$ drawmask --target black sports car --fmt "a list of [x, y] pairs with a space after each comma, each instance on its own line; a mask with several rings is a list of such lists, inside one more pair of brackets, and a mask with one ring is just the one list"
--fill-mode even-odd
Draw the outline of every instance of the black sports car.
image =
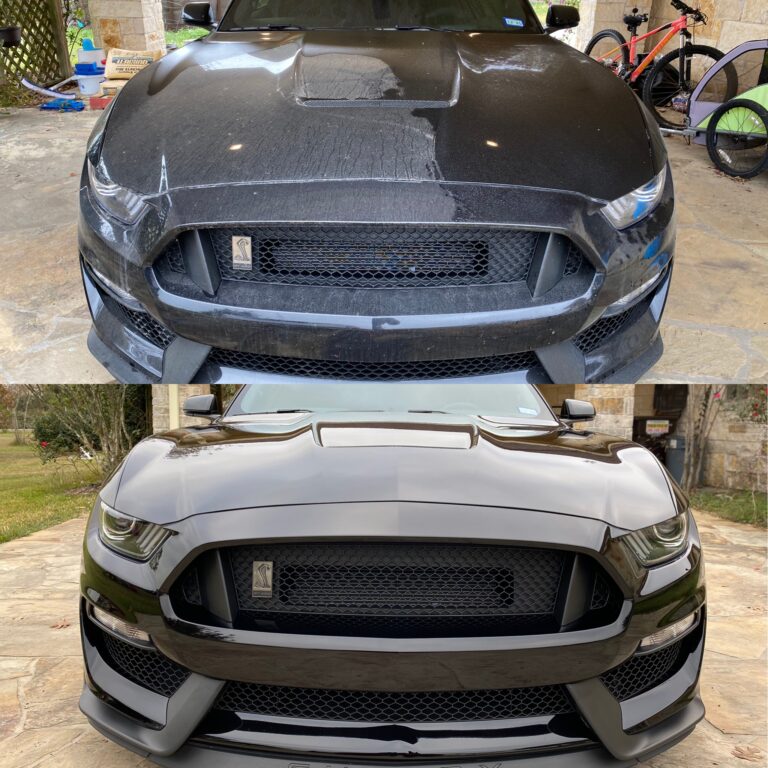
[[[254, 381], [296, 378], [437, 380], [482, 376], [507, 381], [634, 380], [659, 354], [658, 326], [669, 288], [675, 237], [673, 185], [658, 127], [634, 94], [607, 69], [546, 33], [526, 0], [317, 0], [234, 0], [213, 33], [152, 65], [131, 80], [97, 126], [89, 146], [80, 195], [80, 253], [85, 289], [94, 321], [90, 350], [122, 381]], [[575, 8], [552, 6], [547, 31], [574, 25], [579, 18]], [[192, 3], [184, 13], [188, 21], [213, 26], [208, 3]]]
[[94, 726], [109, 738], [166, 766], [328, 767], [373, 764], [596, 768], [631, 765], [685, 738], [704, 714], [697, 684], [704, 644], [706, 610], [701, 543], [684, 495], [650, 452], [628, 441], [575, 429], [572, 423], [595, 415], [589, 403], [567, 400], [558, 419], [531, 386], [311, 384], [246, 386], [221, 418], [216, 416], [213, 395], [190, 399], [186, 411], [211, 417], [211, 426], [180, 429], [140, 442], [102, 489], [87, 528], [82, 575], [81, 623], [87, 677], [80, 706]]

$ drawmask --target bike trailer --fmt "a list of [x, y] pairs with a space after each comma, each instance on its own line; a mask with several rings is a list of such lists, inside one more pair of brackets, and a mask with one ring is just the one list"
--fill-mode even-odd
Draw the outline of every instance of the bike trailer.
[[706, 143], [706, 132], [709, 120], [714, 111], [723, 104], [737, 98], [754, 101], [768, 110], [768, 39], [750, 41], [736, 47], [708, 70], [692, 94], [689, 106], [690, 130], [696, 134], [694, 140], [702, 144]]

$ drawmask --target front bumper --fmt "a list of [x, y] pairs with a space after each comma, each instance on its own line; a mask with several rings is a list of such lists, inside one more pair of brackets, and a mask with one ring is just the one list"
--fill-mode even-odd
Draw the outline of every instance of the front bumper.
[[[599, 204], [573, 194], [544, 190], [424, 183], [319, 183], [312, 185], [260, 185], [176, 191], [157, 198], [134, 228], [109, 220], [91, 200], [86, 186], [81, 191], [80, 245], [84, 284], [95, 326], [89, 345], [95, 356], [121, 380], [227, 382], [283, 380], [296, 376], [348, 379], [454, 379], [479, 377], [500, 382], [634, 380], [659, 357], [658, 328], [669, 289], [675, 234], [673, 189], [670, 177], [662, 204], [647, 219], [623, 232], [616, 232], [599, 212]], [[377, 201], [390, 223], [409, 223], [417, 212], [420, 225], [506, 227], [564, 235], [581, 249], [589, 269], [566, 290], [556, 287], [533, 299], [524, 283], [432, 289], [375, 290], [288, 285], [243, 286], [225, 278], [213, 295], [206, 295], [185, 277], [168, 281], [157, 260], [179, 233], [194, 228], [227, 227], [253, 221], [257, 209], [260, 222], [371, 222], [371, 201]], [[451, 199], [454, 219], [445, 221], [445, 205], [434, 206], [434, 199]]]
[[[96, 728], [117, 742], [164, 765], [197, 765], [215, 759], [223, 765], [296, 766], [368, 764], [382, 760], [399, 765], [436, 762], [488, 767], [514, 758], [514, 765], [627, 766], [663, 750], [685, 737], [704, 715], [697, 689], [705, 632], [703, 564], [695, 525], [688, 554], [671, 563], [641, 573], [629, 562], [621, 562], [603, 523], [558, 515], [557, 534], [548, 514], [527, 512], [516, 519], [505, 515], [503, 531], [493, 510], [473, 509], [469, 515], [451, 515], [445, 540], [468, 541], [481, 522], [485, 541], [555, 547], [589, 554], [612, 575], [623, 595], [619, 614], [607, 625], [550, 635], [401, 639], [283, 634], [204, 625], [178, 616], [168, 592], [195, 556], [227, 542], [295, 538], [290, 515], [247, 510], [199, 515], [180, 525], [150, 567], [118, 557], [101, 544], [94, 519], [89, 525], [84, 554], [82, 617], [87, 679], [80, 707]], [[572, 714], [532, 715], [503, 720], [397, 723], [348, 721], [245, 714], [223, 716], [215, 707], [228, 679], [250, 683], [341, 690], [457, 691], [562, 684], [573, 706]], [[161, 658], [185, 671], [185, 681], [167, 695], [146, 689], [100, 648], [100, 631], [88, 614], [87, 605], [96, 603], [148, 631]], [[681, 641], [678, 660], [667, 675], [650, 688], [625, 697], [608, 683], [607, 673], [633, 661], [639, 639], [695, 610], [702, 616], [697, 628]], [[411, 541], [419, 526], [417, 504], [398, 507], [400, 536]], [[374, 538], [386, 535], [381, 522], [390, 504], [358, 523]], [[321, 526], [335, 511], [319, 506], [300, 512]]]

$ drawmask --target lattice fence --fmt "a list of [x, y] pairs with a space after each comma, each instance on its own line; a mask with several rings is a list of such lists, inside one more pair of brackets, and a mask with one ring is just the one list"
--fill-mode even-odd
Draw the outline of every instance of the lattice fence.
[[3, 49], [1, 65], [8, 75], [25, 76], [42, 85], [50, 85], [65, 79], [71, 71], [64, 28], [59, 0], [0, 0], [0, 26], [18, 26], [22, 28], [22, 41], [18, 47]]

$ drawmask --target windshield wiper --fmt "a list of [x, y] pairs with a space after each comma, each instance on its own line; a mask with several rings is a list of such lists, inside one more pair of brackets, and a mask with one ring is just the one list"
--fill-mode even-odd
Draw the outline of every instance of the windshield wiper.
[[225, 31], [296, 31], [305, 30], [305, 27], [292, 24], [268, 24], [266, 25], [239, 27], [232, 27]]
[[417, 25], [396, 25], [390, 28], [385, 28], [385, 31], [390, 31], [394, 30], [399, 31], [436, 31], [440, 32], [453, 31], [461, 31], [459, 30], [448, 30], [450, 29], [415, 24]]

